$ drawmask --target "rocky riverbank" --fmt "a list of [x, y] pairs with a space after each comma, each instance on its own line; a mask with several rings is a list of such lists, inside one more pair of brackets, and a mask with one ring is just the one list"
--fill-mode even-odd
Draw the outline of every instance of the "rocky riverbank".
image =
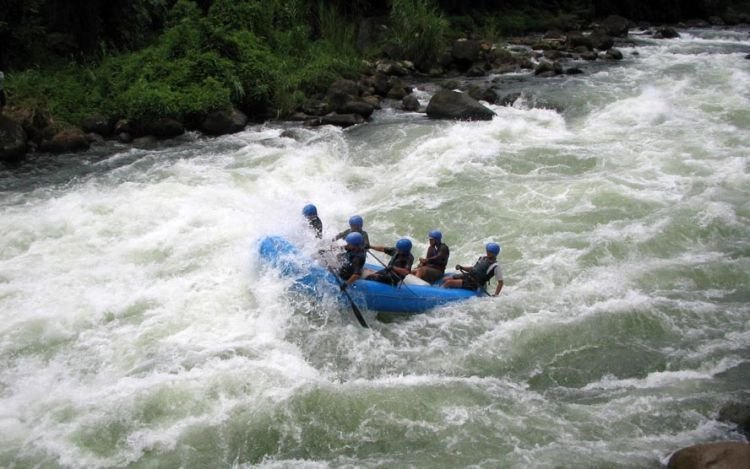
[[[640, 33], [649, 37], [666, 39], [680, 36], [677, 29], [671, 26], [636, 25], [619, 16], [611, 16], [584, 29], [574, 22], [565, 30], [557, 30], [508, 39], [497, 43], [482, 39], [466, 38], [454, 41], [434, 63], [421, 64], [418, 68], [411, 62], [385, 57], [373, 62], [365, 62], [360, 80], [339, 80], [331, 84], [326, 92], [309, 98], [292, 113], [285, 116], [250, 116], [261, 120], [270, 118], [303, 122], [307, 126], [330, 125], [345, 127], [365, 123], [375, 111], [385, 105], [410, 112], [425, 112], [430, 118], [461, 119], [492, 119], [493, 112], [479, 102], [505, 105], [512, 104], [519, 96], [503, 89], [502, 75], [510, 73], [520, 73], [540, 78], [585, 73], [582, 63], [595, 62], [615, 62], [624, 59], [623, 49], [628, 48], [631, 54], [637, 54], [636, 43], [629, 36], [629, 31], [638, 28]], [[198, 122], [182, 122], [166, 118], [136, 122], [104, 116], [89, 116], [76, 125], [58, 121], [45, 110], [13, 107], [12, 101], [0, 118], [0, 161], [19, 161], [28, 152], [62, 153], [82, 151], [109, 139], [138, 146], [148, 146], [159, 140], [176, 137], [188, 130], [215, 136], [241, 131], [248, 122], [248, 115], [233, 107], [212, 112]], [[444, 88], [446, 92], [437, 93], [427, 107], [421, 105], [413, 92], [416, 83], [433, 82]], [[696, 21], [679, 27], [710, 27], [708, 22]]]
[[[489, 119], [493, 113], [478, 102], [510, 104], [516, 97], [504, 95], [499, 81], [487, 86], [470, 85], [464, 78], [472, 79], [515, 72], [527, 72], [529, 76], [550, 77], [562, 74], [584, 73], [580, 67], [565, 65], [574, 61], [615, 61], [623, 58], [620, 47], [633, 47], [628, 38], [628, 29], [635, 26], [622, 17], [612, 16], [583, 30], [573, 22], [568, 31], [550, 31], [545, 34], [514, 38], [498, 44], [479, 38], [456, 39], [434, 63], [421, 64], [418, 71], [411, 62], [384, 58], [372, 63], [364, 63], [362, 76], [358, 81], [341, 80], [332, 84], [326, 93], [310, 98], [289, 116], [250, 116], [254, 119], [282, 119], [300, 121], [309, 126], [330, 125], [345, 127], [364, 123], [385, 103], [410, 112], [425, 112], [432, 118], [465, 119]], [[0, 161], [19, 161], [29, 152], [62, 153], [82, 151], [110, 138], [138, 146], [146, 146], [158, 140], [173, 138], [189, 130], [215, 136], [241, 131], [248, 122], [248, 118], [241, 110], [230, 108], [214, 111], [198, 122], [180, 122], [173, 119], [144, 120], [136, 122], [104, 116], [93, 115], [74, 125], [58, 121], [43, 108], [13, 107], [12, 99], [0, 120]], [[425, 109], [413, 95], [414, 83], [426, 81], [438, 82], [447, 90], [459, 89], [465, 93], [448, 92], [438, 94]], [[677, 33], [673, 28], [650, 28], [654, 37], [674, 37]]]

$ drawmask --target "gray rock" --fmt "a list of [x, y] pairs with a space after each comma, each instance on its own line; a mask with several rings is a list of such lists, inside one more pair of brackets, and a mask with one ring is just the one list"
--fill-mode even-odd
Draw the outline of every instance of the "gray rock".
[[661, 39], [668, 39], [680, 37], [680, 35], [673, 27], [664, 26], [657, 29], [655, 35], [654, 33], [654, 38]]
[[750, 435], [750, 404], [735, 402], [729, 402], [722, 407], [719, 412], [718, 420], [725, 422], [733, 423], [737, 425], [739, 430], [748, 435]]
[[117, 134], [116, 138], [118, 142], [122, 143], [127, 144], [131, 143], [133, 139], [132, 138], [131, 134], [127, 132], [121, 132]]
[[482, 105], [466, 94], [454, 91], [446, 90], [441, 90], [434, 95], [430, 101], [426, 110], [428, 117], [438, 119], [471, 120], [491, 120], [495, 114], [492, 110]]
[[156, 147], [158, 143], [158, 139], [154, 136], [148, 135], [141, 137], [137, 138], [132, 141], [132, 145], [137, 148], [144, 149], [150, 149]]
[[750, 468], [750, 444], [737, 442], [719, 442], [717, 443], [701, 444], [681, 449], [673, 454], [670, 459], [668, 465], [668, 469], [746, 469]]
[[402, 99], [402, 108], [404, 111], [417, 112], [420, 108], [420, 104], [417, 98], [413, 94], [409, 94]]
[[374, 111], [374, 107], [370, 104], [362, 99], [358, 98], [354, 98], [349, 101], [347, 101], [344, 105], [337, 109], [337, 112], [341, 114], [357, 114], [365, 118], [369, 118]]
[[304, 124], [308, 126], [333, 125], [345, 128], [351, 126], [363, 123], [365, 122], [364, 118], [357, 114], [333, 114], [306, 120]]
[[621, 60], [623, 59], [623, 55], [621, 51], [613, 48], [613, 49], [608, 50], [605, 56], [607, 59], [614, 60]]
[[27, 135], [21, 124], [1, 114], [0, 115], [0, 161], [17, 161], [23, 158], [26, 154], [28, 150], [28, 142]]
[[512, 106], [522, 95], [523, 94], [519, 92], [515, 92], [504, 96], [498, 103], [502, 106]]
[[584, 48], [587, 50], [593, 50], [594, 46], [593, 42], [590, 36], [585, 36], [579, 32], [572, 32], [568, 34], [566, 44], [566, 48], [570, 50], [579, 50], [579, 48]]
[[246, 115], [240, 111], [234, 108], [215, 111], [210, 113], [202, 123], [200, 129], [203, 133], [215, 136], [235, 133], [243, 130], [248, 120]]
[[580, 68], [574, 67], [572, 67], [565, 70], [565, 74], [570, 75], [574, 75], [581, 74], [585, 73]]
[[614, 39], [610, 36], [603, 30], [597, 30], [592, 33], [590, 37], [592, 42], [593, 47], [598, 50], [603, 51], [608, 50], [614, 46]]
[[538, 76], [552, 76], [562, 74], [563, 70], [562, 65], [558, 62], [552, 62], [548, 60], [542, 59], [538, 65], [535, 69], [534, 74]]
[[358, 84], [352, 80], [340, 79], [331, 84], [327, 90], [325, 98], [330, 105], [330, 107], [338, 112], [348, 101], [359, 96], [360, 92], [360, 88]]

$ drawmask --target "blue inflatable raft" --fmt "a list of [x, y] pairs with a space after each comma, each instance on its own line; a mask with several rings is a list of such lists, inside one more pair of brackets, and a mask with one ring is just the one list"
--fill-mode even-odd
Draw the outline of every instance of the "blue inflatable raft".
[[[427, 284], [394, 286], [369, 280], [357, 280], [348, 290], [352, 299], [360, 308], [365, 307], [370, 310], [393, 313], [421, 313], [438, 306], [479, 296], [483, 293], [479, 290], [473, 291], [461, 289], [446, 289]], [[287, 240], [281, 236], [265, 237], [260, 243], [259, 249], [261, 262], [278, 270], [282, 275], [295, 279], [295, 286], [313, 295], [334, 294], [343, 297], [338, 290], [338, 280], [321, 263], [306, 256]], [[366, 269], [379, 270], [378, 266], [367, 264]]]

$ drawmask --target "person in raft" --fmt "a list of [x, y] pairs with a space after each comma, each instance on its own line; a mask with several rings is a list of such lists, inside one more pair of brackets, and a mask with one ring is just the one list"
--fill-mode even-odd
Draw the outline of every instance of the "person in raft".
[[341, 266], [338, 271], [338, 275], [343, 281], [340, 288], [343, 290], [360, 278], [366, 259], [366, 252], [364, 246], [364, 238], [360, 233], [354, 232], [347, 235], [345, 239], [346, 243], [345, 250], [338, 258]]
[[447, 279], [442, 286], [446, 288], [461, 288], [469, 290], [484, 289], [486, 284], [493, 276], [497, 281], [497, 285], [493, 296], [498, 296], [504, 285], [502, 268], [497, 258], [501, 250], [500, 244], [491, 242], [486, 245], [486, 256], [480, 257], [476, 263], [470, 267], [456, 265], [456, 269], [464, 273], [454, 275], [453, 278]]
[[419, 266], [411, 272], [413, 274], [429, 283], [434, 283], [442, 278], [447, 265], [450, 253], [448, 245], [442, 243], [442, 233], [436, 229], [428, 233], [429, 246], [425, 258], [419, 257]]
[[395, 285], [403, 281], [404, 277], [410, 273], [414, 258], [411, 253], [412, 243], [409, 239], [403, 238], [397, 241], [395, 247], [375, 246], [371, 246], [370, 249], [383, 252], [391, 257], [390, 261], [385, 268], [366, 277], [366, 279], [388, 284]]
[[322, 220], [318, 217], [317, 210], [316, 206], [312, 204], [308, 204], [303, 207], [302, 214], [306, 218], [311, 229], [315, 232], [315, 236], [320, 239], [322, 238], [323, 230]]
[[363, 230], [363, 218], [358, 215], [353, 215], [349, 220], [350, 229], [348, 229], [338, 234], [334, 239], [334, 241], [341, 239], [345, 239], [350, 233], [356, 232], [361, 234], [363, 238], [363, 245], [364, 249], [369, 249], [370, 245], [369, 238], [367, 232]]

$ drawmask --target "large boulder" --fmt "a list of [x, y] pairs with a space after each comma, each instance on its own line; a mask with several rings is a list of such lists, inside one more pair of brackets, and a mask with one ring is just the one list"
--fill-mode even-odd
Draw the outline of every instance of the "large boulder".
[[344, 106], [350, 100], [359, 96], [360, 92], [360, 88], [358, 84], [352, 80], [340, 79], [330, 85], [326, 93], [326, 99], [332, 109], [336, 110]]
[[210, 113], [202, 123], [200, 129], [203, 133], [214, 136], [229, 134], [238, 132], [244, 129], [248, 119], [246, 115], [233, 107], [228, 109], [220, 110]]
[[49, 139], [42, 142], [40, 146], [41, 151], [52, 153], [67, 153], [87, 150], [90, 146], [89, 140], [87, 139], [86, 135], [81, 129], [73, 127], [68, 127], [57, 132]]
[[413, 94], [409, 94], [402, 99], [402, 108], [404, 111], [417, 112], [420, 108], [420, 104], [418, 98]]
[[563, 73], [563, 68], [560, 62], [553, 62], [542, 58], [533, 73], [538, 76], [552, 76], [559, 75]]
[[584, 48], [587, 50], [593, 50], [594, 46], [593, 39], [589, 36], [585, 36], [579, 32], [572, 32], [568, 34], [566, 42], [566, 47], [571, 50], [574, 50], [580, 48]]
[[601, 22], [601, 27], [606, 31], [608, 35], [615, 37], [627, 37], [628, 35], [629, 21], [625, 18], [621, 16], [615, 15], [611, 15]]
[[369, 118], [374, 111], [375, 107], [371, 104], [364, 100], [360, 98], [353, 98], [345, 103], [340, 107], [336, 111], [340, 114], [357, 114], [365, 118]]
[[173, 119], [167, 118], [162, 118], [147, 122], [140, 129], [142, 134], [155, 136], [160, 139], [166, 139], [176, 137], [183, 134], [185, 131], [183, 124]]
[[590, 37], [593, 47], [598, 50], [603, 51], [608, 50], [614, 46], [614, 39], [607, 34], [605, 30], [600, 29], [593, 32]]
[[737, 442], [721, 442], [715, 443], [701, 444], [681, 449], [672, 455], [668, 464], [668, 469], [745, 469], [750, 468], [750, 444]]
[[21, 124], [1, 114], [0, 115], [0, 161], [16, 161], [22, 159], [25, 155], [28, 149], [28, 145], [27, 136]]
[[654, 34], [654, 38], [661, 39], [668, 39], [677, 38], [681, 35], [672, 27], [667, 26], [663, 26], [658, 28]]
[[495, 114], [492, 110], [484, 106], [466, 94], [449, 90], [441, 90], [434, 95], [428, 104], [426, 112], [428, 117], [438, 119], [473, 120], [491, 120]]

